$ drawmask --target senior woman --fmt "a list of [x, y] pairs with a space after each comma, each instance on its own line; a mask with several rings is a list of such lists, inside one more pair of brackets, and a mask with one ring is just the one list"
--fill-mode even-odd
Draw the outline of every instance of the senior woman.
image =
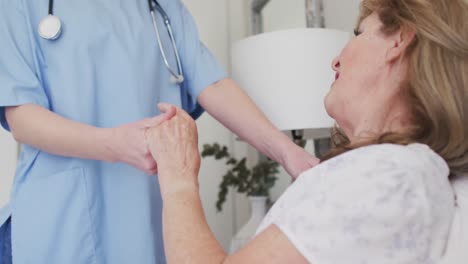
[[[254, 238], [247, 246], [232, 256], [227, 256], [209, 229], [204, 216], [198, 192], [197, 176], [200, 163], [197, 145], [196, 125], [187, 114], [178, 109], [175, 117], [149, 132], [148, 139], [153, 155], [158, 164], [163, 204], [163, 218], [165, 249], [169, 263], [317, 263], [436, 263], [443, 257], [454, 212], [455, 198], [449, 180], [451, 176], [468, 173], [468, 30], [466, 23], [468, 7], [464, 0], [364, 0], [361, 4], [361, 13], [355, 36], [332, 63], [337, 77], [324, 101], [327, 112], [336, 120], [340, 132], [334, 136], [337, 146], [319, 165], [303, 173], [271, 209]], [[173, 106], [161, 105], [164, 112]]]

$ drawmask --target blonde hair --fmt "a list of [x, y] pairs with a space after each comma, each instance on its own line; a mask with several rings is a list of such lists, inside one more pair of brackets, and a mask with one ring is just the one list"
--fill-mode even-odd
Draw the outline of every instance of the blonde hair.
[[407, 78], [402, 88], [404, 97], [408, 104], [411, 126], [407, 131], [399, 133], [387, 133], [356, 144], [351, 144], [347, 137], [340, 130], [336, 130], [332, 137], [335, 147], [324, 159], [325, 160], [355, 148], [373, 144], [391, 143], [405, 145], [416, 142], [426, 144], [446, 160], [453, 175], [468, 174], [468, 22], [468, 4], [462, 0], [362, 0], [361, 5], [361, 10], [358, 23], [374, 12], [378, 15], [383, 25], [381, 31], [385, 34], [390, 34], [402, 29], [410, 29], [416, 33], [412, 44], [407, 48], [406, 53], [409, 63]]

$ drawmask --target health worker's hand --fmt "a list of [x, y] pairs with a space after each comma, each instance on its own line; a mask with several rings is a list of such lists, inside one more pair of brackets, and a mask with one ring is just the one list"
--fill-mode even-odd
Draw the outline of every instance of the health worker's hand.
[[149, 175], [154, 175], [158, 172], [158, 167], [149, 150], [145, 135], [148, 129], [157, 126], [173, 117], [176, 113], [176, 109], [172, 109], [165, 112], [158, 116], [157, 116], [132, 123], [123, 125], [115, 128], [110, 129], [111, 133], [109, 146], [115, 157], [114, 161], [119, 162], [123, 162], [143, 171]]
[[169, 120], [159, 125], [148, 130], [147, 137], [147, 141], [152, 154], [158, 165], [158, 174], [161, 191], [163, 198], [170, 194], [174, 194], [180, 191], [190, 190], [191, 191], [198, 191], [198, 176], [200, 165], [200, 156], [198, 146], [198, 135], [196, 123], [186, 112], [179, 108], [168, 104], [160, 104], [160, 110], [165, 113], [170, 112], [176, 108], [177, 114]]

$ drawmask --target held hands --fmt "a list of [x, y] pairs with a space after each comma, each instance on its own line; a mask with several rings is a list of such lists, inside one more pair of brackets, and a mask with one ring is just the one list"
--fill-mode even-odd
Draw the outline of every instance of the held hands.
[[176, 113], [176, 109], [166, 109], [168, 110], [158, 116], [152, 117], [136, 122], [110, 129], [111, 133], [111, 142], [109, 145], [114, 157], [113, 161], [123, 162], [143, 171], [149, 175], [153, 175], [157, 173], [158, 169], [157, 165], [150, 152], [147, 144], [145, 134], [149, 128], [158, 126], [165, 121], [171, 119]]
[[197, 127], [193, 119], [183, 110], [168, 104], [159, 104], [161, 112], [166, 113], [172, 112], [176, 109], [177, 114], [169, 120], [155, 127], [148, 129], [147, 135], [147, 141], [153, 157], [158, 165], [158, 174], [161, 190], [163, 197], [168, 194], [187, 190], [194, 191], [198, 191], [198, 182], [197, 178], [200, 166], [200, 158], [198, 146], [198, 136]]
[[[151, 118], [109, 129], [111, 133], [109, 148], [113, 154], [110, 160], [113, 161], [123, 162], [143, 171], [149, 175], [154, 175], [159, 172], [160, 182], [165, 180], [169, 174], [178, 174], [172, 177], [179, 176], [188, 176], [193, 183], [197, 182], [197, 176], [200, 164], [200, 158], [198, 148], [198, 136], [196, 124], [192, 118], [183, 110], [169, 104], [161, 103], [159, 107], [162, 114]], [[317, 165], [320, 160], [312, 156], [303, 149], [292, 143], [283, 147], [280, 162], [289, 174], [294, 178], [298, 177], [302, 172]]]

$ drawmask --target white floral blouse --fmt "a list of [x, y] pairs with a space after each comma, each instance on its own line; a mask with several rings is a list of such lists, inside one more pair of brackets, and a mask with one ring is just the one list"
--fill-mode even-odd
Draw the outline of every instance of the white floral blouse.
[[273, 223], [284, 233], [302, 255], [312, 264], [388, 264], [401, 264], [438, 263], [444, 253], [454, 212], [455, 198], [448, 178], [449, 170], [446, 162], [426, 145], [416, 144], [405, 146], [384, 144], [364, 147], [351, 151], [324, 162], [302, 174], [274, 205], [258, 229], [257, 235]]

